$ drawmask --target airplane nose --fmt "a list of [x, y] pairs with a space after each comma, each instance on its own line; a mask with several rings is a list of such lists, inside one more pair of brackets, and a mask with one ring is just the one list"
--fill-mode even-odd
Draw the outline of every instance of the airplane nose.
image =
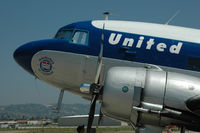
[[66, 40], [62, 39], [46, 39], [48, 40], [43, 40], [33, 41], [25, 44], [21, 46], [14, 51], [13, 56], [16, 62], [23, 68], [31, 74], [35, 76], [35, 75], [32, 69], [31, 65], [32, 57], [38, 52], [42, 50], [61, 50], [65, 49], [66, 45], [68, 42]]
[[25, 44], [21, 46], [15, 50], [13, 56], [16, 62], [23, 68], [31, 74], [34, 75], [33, 71], [31, 67], [31, 60], [34, 53], [33, 54], [32, 45], [30, 44]]

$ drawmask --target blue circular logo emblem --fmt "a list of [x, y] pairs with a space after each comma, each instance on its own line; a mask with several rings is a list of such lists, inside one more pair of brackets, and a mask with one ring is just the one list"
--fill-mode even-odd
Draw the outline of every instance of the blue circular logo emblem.
[[51, 60], [47, 59], [44, 59], [40, 61], [40, 69], [44, 72], [48, 72], [46, 73], [51, 72], [52, 68], [52, 64]]
[[125, 93], [128, 92], [129, 88], [127, 86], [123, 86], [125, 87], [122, 87], [122, 91]]

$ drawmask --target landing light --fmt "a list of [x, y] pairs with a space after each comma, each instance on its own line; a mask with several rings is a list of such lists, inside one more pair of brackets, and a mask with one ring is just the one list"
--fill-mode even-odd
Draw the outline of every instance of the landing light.
[[81, 83], [80, 90], [82, 93], [86, 93], [89, 94], [90, 92], [90, 88], [91, 84], [83, 83], [82, 85]]

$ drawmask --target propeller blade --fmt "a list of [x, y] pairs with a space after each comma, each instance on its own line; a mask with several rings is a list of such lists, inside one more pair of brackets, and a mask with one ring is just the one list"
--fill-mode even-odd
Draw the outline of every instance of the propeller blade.
[[100, 52], [98, 58], [98, 67], [96, 73], [95, 80], [94, 84], [95, 82], [97, 84], [99, 80], [100, 76], [100, 74], [102, 66], [102, 62], [103, 52], [104, 38], [104, 34], [105, 24], [103, 24], [103, 26], [101, 38], [101, 43]]
[[97, 97], [98, 99], [98, 94], [94, 94], [96, 95], [93, 95], [92, 102], [91, 103], [89, 115], [88, 119], [87, 132], [87, 133], [91, 133], [90, 132], [94, 118], [95, 109], [96, 103]]
[[94, 117], [96, 102], [101, 92], [102, 87], [99, 85], [100, 77], [101, 70], [102, 66], [103, 48], [104, 44], [104, 32], [105, 24], [103, 24], [103, 26], [101, 38], [101, 43], [100, 52], [98, 58], [98, 64], [96, 73], [94, 82], [95, 83], [91, 84], [90, 91], [93, 97], [92, 97], [90, 109], [88, 120], [87, 131], [87, 133], [91, 133], [90, 132], [94, 118]]
[[102, 112], [100, 108], [100, 110], [98, 122], [98, 127], [101, 123], [102, 124], [103, 117], [103, 113]]

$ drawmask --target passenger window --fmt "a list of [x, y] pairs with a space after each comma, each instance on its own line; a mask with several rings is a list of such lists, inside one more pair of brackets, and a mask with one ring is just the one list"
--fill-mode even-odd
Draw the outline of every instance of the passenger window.
[[73, 34], [72, 42], [77, 44], [84, 45], [88, 45], [87, 39], [88, 37], [88, 32], [84, 31], [75, 31], [74, 36]]
[[73, 31], [74, 30], [62, 30], [58, 32], [55, 37], [57, 39], [70, 39], [72, 35]]
[[196, 57], [189, 57], [188, 62], [188, 67], [195, 69], [200, 69], [200, 58]]

